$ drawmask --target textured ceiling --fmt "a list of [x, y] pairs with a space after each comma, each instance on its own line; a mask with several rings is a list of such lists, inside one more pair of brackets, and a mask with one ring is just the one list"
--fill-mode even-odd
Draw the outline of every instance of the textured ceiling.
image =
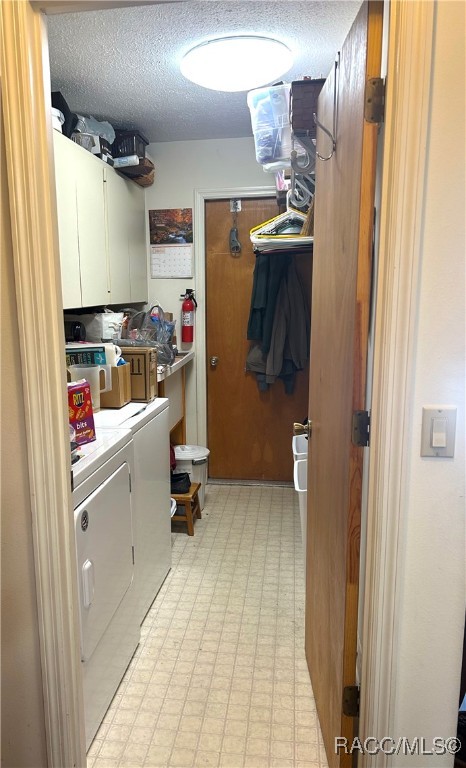
[[231, 0], [172, 3], [50, 16], [48, 21], [52, 90], [62, 91], [72, 111], [109, 121], [116, 127], [138, 128], [152, 142], [252, 136], [251, 125], [245, 92], [235, 93], [215, 92], [190, 83], [180, 74], [179, 63], [184, 53], [194, 45], [212, 38], [234, 34], [255, 34], [278, 37], [295, 53], [295, 65], [282, 79], [287, 82], [308, 75], [314, 77], [327, 76], [361, 3], [348, 0], [307, 1], [289, 0], [276, 1], [256, 0], [235, 2]]

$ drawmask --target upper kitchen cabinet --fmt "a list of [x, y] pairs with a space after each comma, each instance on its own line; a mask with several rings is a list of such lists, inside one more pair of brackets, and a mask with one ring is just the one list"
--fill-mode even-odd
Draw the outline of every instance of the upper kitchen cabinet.
[[123, 177], [96, 157], [58, 132], [54, 130], [54, 144], [63, 305], [63, 309], [147, 301], [148, 294], [145, 237], [145, 205], [144, 190]]
[[105, 193], [107, 217], [107, 236], [109, 271], [112, 303], [122, 303], [130, 301], [130, 268], [129, 235], [128, 195], [127, 182], [110, 168], [104, 168], [105, 184]]
[[108, 167], [105, 171], [105, 186], [110, 284], [112, 303], [135, 302], [146, 302], [148, 298], [148, 289], [145, 232], [145, 199], [144, 190], [133, 182], [126, 179]]
[[82, 302], [82, 306], [91, 306], [109, 303], [111, 299], [110, 287], [108, 277], [105, 203], [103, 181], [104, 166], [101, 160], [82, 147], [75, 144], [68, 139], [74, 156], [71, 168], [76, 179], [77, 191], [78, 239], [79, 248]]
[[78, 231], [76, 185], [74, 174], [69, 172], [68, 163], [69, 159], [67, 145], [70, 141], [56, 131], [53, 131], [54, 139], [55, 172], [57, 196], [57, 211], [59, 231], [59, 244], [61, 268], [63, 308], [72, 308], [82, 306]]
[[129, 229], [130, 273], [130, 292], [131, 302], [148, 302], [148, 283], [146, 237], [146, 223], [145, 194], [144, 189], [133, 182], [126, 181], [128, 195]]

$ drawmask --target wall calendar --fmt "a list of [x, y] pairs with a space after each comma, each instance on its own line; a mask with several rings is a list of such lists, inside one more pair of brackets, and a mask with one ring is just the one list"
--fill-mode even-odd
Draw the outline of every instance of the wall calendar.
[[179, 278], [192, 277], [192, 245], [183, 245], [175, 246], [151, 246], [151, 278]]
[[165, 209], [149, 210], [150, 250], [150, 266], [151, 278], [188, 278], [193, 276], [192, 251], [193, 234], [192, 227], [192, 208], [187, 209]]

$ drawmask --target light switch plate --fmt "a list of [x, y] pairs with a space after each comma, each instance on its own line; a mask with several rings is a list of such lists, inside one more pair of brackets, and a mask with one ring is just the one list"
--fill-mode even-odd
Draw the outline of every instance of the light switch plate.
[[[427, 406], [422, 408], [421, 457], [437, 457], [452, 458], [454, 455], [457, 407], [449, 405], [440, 405], [436, 406]], [[437, 447], [433, 444], [442, 442], [439, 438], [438, 429], [442, 428], [445, 426], [446, 447]]]

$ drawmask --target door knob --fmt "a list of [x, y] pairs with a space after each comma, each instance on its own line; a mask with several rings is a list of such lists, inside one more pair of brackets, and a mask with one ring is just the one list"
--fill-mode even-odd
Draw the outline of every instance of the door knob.
[[215, 368], [217, 365], [219, 361], [219, 359], [217, 356], [213, 356], [211, 357], [210, 358], [210, 363], [211, 367]]
[[305, 435], [310, 439], [312, 432], [312, 421], [308, 420], [306, 424], [298, 423], [295, 422], [293, 425], [293, 435]]

